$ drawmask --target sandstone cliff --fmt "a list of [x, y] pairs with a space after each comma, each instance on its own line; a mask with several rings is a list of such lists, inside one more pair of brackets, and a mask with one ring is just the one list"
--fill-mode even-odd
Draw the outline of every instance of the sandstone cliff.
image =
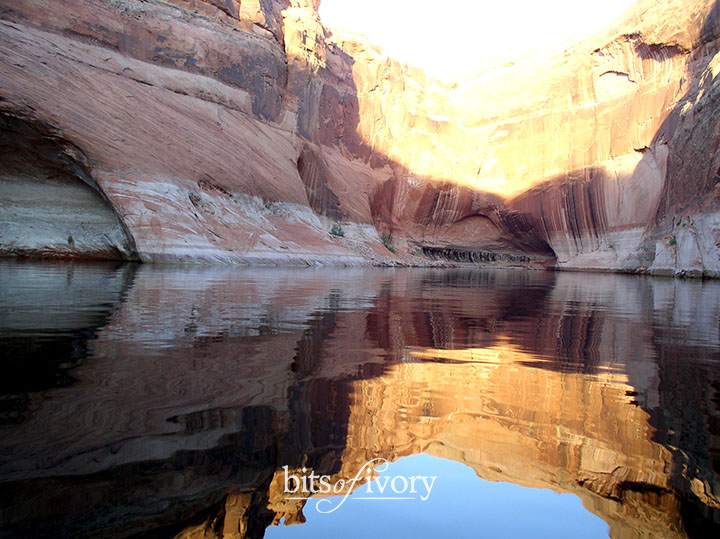
[[[641, 1], [608, 30], [552, 58], [529, 58], [482, 73], [462, 84], [446, 85], [394, 60], [360, 38], [332, 33], [320, 23], [317, 0], [69, 0], [59, 5], [48, 0], [11, 0], [0, 7], [0, 251], [7, 254], [114, 257], [152, 261], [419, 263], [442, 259], [713, 276], [720, 274], [717, 184], [719, 180], [717, 57], [720, 18], [714, 0]], [[344, 236], [328, 234], [338, 224]]]

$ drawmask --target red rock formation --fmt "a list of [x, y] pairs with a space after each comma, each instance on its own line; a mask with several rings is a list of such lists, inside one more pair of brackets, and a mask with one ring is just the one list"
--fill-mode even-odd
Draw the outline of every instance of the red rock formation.
[[[719, 31], [714, 0], [656, 2], [642, 0], [614, 26], [556, 57], [528, 59], [491, 70], [459, 85], [445, 85], [384, 55], [382, 51], [356, 38], [330, 33], [318, 19], [318, 0], [171, 0], [154, 2], [69, 0], [61, 5], [47, 0], [10, 0], [0, 12], [0, 112], [4, 119], [3, 161], [13, 161], [25, 135], [15, 125], [47, 126], [55, 140], [67, 141], [85, 168], [72, 191], [57, 186], [59, 200], [74, 200], [85, 184], [101, 195], [93, 210], [119, 219], [107, 221], [113, 240], [99, 242], [94, 231], [81, 246], [59, 241], [81, 233], [59, 219], [44, 237], [18, 227], [17, 205], [5, 203], [0, 209], [3, 230], [0, 242], [2, 252], [52, 254], [118, 254], [147, 261], [308, 262], [364, 263], [403, 260], [420, 264], [430, 256], [464, 260], [557, 263], [562, 267], [716, 275], [720, 271], [716, 173], [719, 169], [715, 80]], [[3, 188], [29, 194], [53, 179], [43, 170], [19, 174], [3, 165]], [[25, 214], [42, 213], [49, 202], [39, 202]], [[334, 223], [341, 223], [343, 238], [328, 233]], [[393, 255], [380, 239], [393, 237]]]

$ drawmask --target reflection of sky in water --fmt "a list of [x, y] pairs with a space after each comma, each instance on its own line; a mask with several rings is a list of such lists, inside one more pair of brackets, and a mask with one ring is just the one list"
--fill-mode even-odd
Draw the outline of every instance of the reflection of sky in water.
[[[5, 355], [0, 378], [0, 456], [0, 536], [77, 537], [173, 536], [183, 528], [186, 536], [261, 535], [269, 523], [282, 518], [297, 519], [297, 502], [277, 495], [283, 466], [307, 465], [320, 474], [340, 470], [347, 481], [370, 458], [429, 452], [456, 462], [419, 455], [395, 462], [383, 477], [439, 476], [428, 502], [360, 500], [364, 486], [335, 513], [318, 514], [314, 498], [304, 508], [307, 524], [269, 529], [268, 537], [559, 537], [605, 535], [608, 526], [583, 509], [577, 497], [611, 525], [614, 537], [720, 537], [717, 482], [720, 363], [720, 283], [609, 275], [509, 271], [239, 268], [23, 263], [0, 261], [0, 349]], [[480, 471], [483, 477], [574, 493], [570, 495], [480, 480], [467, 465]], [[323, 498], [328, 510], [342, 498]]]
[[[316, 499], [311, 499], [303, 509], [308, 522], [300, 525], [271, 527], [266, 530], [265, 538], [316, 538], [320, 537], [427, 538], [450, 537], [454, 538], [527, 537], [607, 537], [609, 528], [605, 522], [585, 509], [577, 495], [561, 494], [545, 489], [528, 488], [502, 482], [491, 482], [479, 479], [471, 468], [459, 463], [422, 454], [403, 458], [389, 465], [380, 476], [437, 476], [428, 501], [412, 500], [356, 500], [356, 496], [366, 496], [366, 485], [361, 486], [335, 513], [319, 514], [315, 509]], [[339, 503], [342, 497], [332, 499]]]

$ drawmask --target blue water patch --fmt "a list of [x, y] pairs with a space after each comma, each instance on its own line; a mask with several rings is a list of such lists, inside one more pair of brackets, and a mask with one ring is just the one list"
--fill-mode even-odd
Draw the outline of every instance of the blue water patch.
[[[355, 538], [517, 538], [608, 537], [609, 527], [603, 520], [586, 510], [577, 496], [570, 494], [560, 494], [550, 490], [524, 487], [504, 482], [493, 482], [480, 479], [470, 467], [457, 462], [421, 454], [403, 458], [387, 465], [371, 485], [362, 485], [338, 507], [343, 497], [326, 498], [320, 506], [322, 512], [337, 506], [335, 511], [322, 514], [316, 509], [317, 499], [310, 499], [303, 510], [308, 521], [302, 525], [270, 527], [266, 532], [265, 538], [319, 538], [332, 537]], [[415, 480], [415, 493], [410, 492], [410, 477], [436, 477], [429, 492], [425, 485], [432, 481]], [[408, 480], [406, 489], [404, 480], [391, 481], [400, 476]], [[384, 492], [380, 494], [383, 478], [386, 478]]]

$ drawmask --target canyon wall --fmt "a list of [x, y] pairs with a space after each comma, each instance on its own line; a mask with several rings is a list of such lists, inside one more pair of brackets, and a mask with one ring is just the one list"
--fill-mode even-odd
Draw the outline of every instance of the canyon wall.
[[301, 0], [70, 0], [59, 5], [48, 0], [11, 0], [0, 7], [0, 149], [0, 253], [171, 261], [258, 263], [420, 264], [443, 260], [711, 276], [720, 274], [717, 187], [719, 179], [717, 58], [720, 17], [714, 0], [656, 2], [641, 0], [610, 28], [555, 56], [527, 58], [490, 69], [462, 83], [445, 84], [393, 59], [361, 38], [325, 29], [317, 13], [319, 1]]

